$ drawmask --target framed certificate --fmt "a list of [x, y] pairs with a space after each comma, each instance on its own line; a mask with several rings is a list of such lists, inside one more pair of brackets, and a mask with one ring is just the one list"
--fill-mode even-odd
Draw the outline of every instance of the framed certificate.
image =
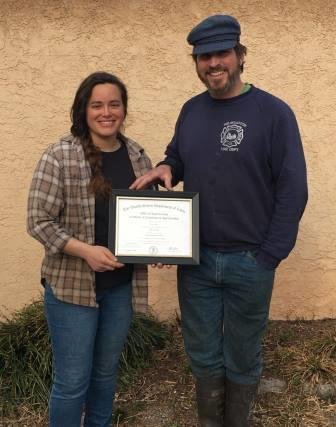
[[109, 248], [119, 261], [125, 263], [137, 263], [154, 264], [158, 263], [169, 264], [199, 264], [199, 194], [194, 192], [117, 190], [112, 190], [109, 206]]

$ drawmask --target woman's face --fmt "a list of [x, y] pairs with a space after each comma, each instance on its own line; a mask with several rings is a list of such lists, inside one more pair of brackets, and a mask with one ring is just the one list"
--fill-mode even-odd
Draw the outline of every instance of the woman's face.
[[116, 141], [116, 137], [125, 119], [125, 109], [121, 97], [120, 89], [116, 85], [108, 83], [103, 84], [97, 84], [93, 89], [87, 105], [86, 114], [86, 118], [92, 140], [95, 144], [99, 145], [99, 142], [112, 142]]

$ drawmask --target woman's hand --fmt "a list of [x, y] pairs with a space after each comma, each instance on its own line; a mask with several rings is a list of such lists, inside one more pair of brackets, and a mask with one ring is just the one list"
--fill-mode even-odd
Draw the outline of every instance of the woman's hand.
[[108, 248], [101, 246], [89, 246], [86, 251], [86, 255], [84, 258], [85, 260], [91, 268], [93, 270], [96, 272], [103, 272], [109, 270], [113, 270], [117, 268], [121, 268], [125, 265], [117, 261], [117, 259]]
[[124, 267], [124, 264], [120, 263], [112, 252], [107, 248], [102, 246], [98, 246], [90, 245], [86, 243], [80, 241], [72, 237], [67, 243], [64, 248], [64, 252], [70, 255], [79, 257], [85, 260], [92, 270], [96, 272], [103, 272], [109, 270], [115, 270], [113, 269]]

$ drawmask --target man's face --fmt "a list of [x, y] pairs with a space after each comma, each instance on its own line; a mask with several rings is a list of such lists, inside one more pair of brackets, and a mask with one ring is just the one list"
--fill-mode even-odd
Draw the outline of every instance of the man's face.
[[229, 98], [238, 95], [241, 86], [240, 73], [240, 61], [234, 49], [197, 55], [196, 60], [196, 67], [197, 73], [200, 79], [207, 87], [212, 97], [220, 99], [221, 98]]

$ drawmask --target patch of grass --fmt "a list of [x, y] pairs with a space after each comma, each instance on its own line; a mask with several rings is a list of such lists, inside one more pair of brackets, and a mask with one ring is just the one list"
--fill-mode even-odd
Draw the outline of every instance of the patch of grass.
[[44, 318], [42, 304], [39, 302], [35, 302], [14, 313], [11, 318], [7, 318], [0, 323], [0, 385], [1, 407], [3, 413], [9, 412], [24, 403], [36, 408], [46, 405], [51, 381], [51, 362], [52, 358], [51, 354], [46, 322]]
[[153, 349], [162, 349], [170, 338], [170, 332], [168, 326], [160, 322], [151, 316], [136, 315], [133, 320], [125, 347], [120, 360], [120, 377], [119, 381], [122, 386], [127, 386], [129, 382], [131, 382], [136, 371], [147, 366], [151, 361]]
[[316, 384], [319, 382], [323, 382], [336, 377], [336, 363], [331, 360], [323, 351], [321, 354], [317, 354], [313, 353], [302, 357], [302, 366], [297, 371], [302, 373], [302, 380]]
[[[336, 377], [334, 368], [335, 356], [336, 318], [316, 321], [271, 321], [264, 342], [264, 354], [265, 366], [263, 377], [285, 379], [287, 383], [287, 389], [281, 393], [265, 393], [259, 395], [254, 412], [255, 427], [336, 427], [336, 403], [334, 399], [318, 397], [317, 389], [324, 384], [335, 383]], [[184, 350], [179, 326], [172, 324], [169, 329], [172, 333], [172, 338], [163, 350], [154, 351], [152, 362], [137, 375], [129, 387], [121, 388], [117, 395], [115, 412], [119, 419], [115, 419], [115, 425], [119, 427], [192, 427], [198, 425], [195, 398], [194, 379], [187, 368], [188, 362]], [[45, 414], [27, 406], [15, 417], [5, 419], [4, 427], [25, 426], [45, 427], [47, 423]], [[139, 354], [135, 350], [134, 357]]]
[[312, 340], [310, 336], [309, 339], [305, 340], [305, 335], [309, 336], [309, 322], [299, 321], [290, 323], [272, 322], [270, 324], [269, 329], [264, 341], [265, 358], [266, 364], [269, 370], [285, 379], [291, 386], [302, 388], [308, 384], [314, 385], [318, 383], [323, 383], [334, 382], [336, 377], [336, 328], [331, 328], [321, 329], [317, 334], [316, 331]]
[[335, 408], [322, 402], [318, 399], [314, 397], [304, 398], [300, 395], [296, 395], [288, 391], [286, 394], [273, 396], [263, 402], [257, 406], [254, 412], [260, 421], [255, 422], [257, 426], [268, 427], [285, 427], [283, 426], [300, 427], [306, 426], [313, 427], [322, 427], [333, 426], [332, 422], [332, 418]]
[[[16, 409], [28, 407], [30, 411], [45, 411], [47, 404], [51, 382], [52, 372], [52, 356], [47, 325], [41, 301], [37, 301], [12, 314], [10, 318], [6, 318], [0, 322], [0, 417], [17, 412]], [[139, 368], [147, 365], [151, 359], [152, 349], [163, 348], [170, 335], [169, 329], [153, 317], [140, 315], [136, 315], [132, 323], [129, 335], [121, 360], [120, 372], [121, 382], [124, 387], [131, 382], [132, 377]]]
[[312, 341], [311, 346], [312, 350], [317, 354], [323, 353], [324, 354], [331, 358], [331, 359], [336, 360], [336, 328], [332, 328], [334, 329], [323, 331], [321, 331], [321, 334]]
[[259, 397], [257, 406], [256, 415], [260, 422], [257, 426], [267, 427], [294, 426], [300, 427], [305, 426], [313, 427], [336, 426], [336, 406], [330, 401], [325, 401], [315, 396], [317, 385], [335, 383], [336, 375], [336, 361], [335, 357], [336, 335], [335, 320], [317, 321], [279, 321], [270, 322], [264, 342], [265, 370], [267, 376], [285, 379], [287, 383], [287, 391], [281, 394]]
[[121, 409], [118, 408], [114, 410], [113, 417], [113, 421], [117, 426], [122, 422], [125, 420], [126, 416], [126, 412]]

